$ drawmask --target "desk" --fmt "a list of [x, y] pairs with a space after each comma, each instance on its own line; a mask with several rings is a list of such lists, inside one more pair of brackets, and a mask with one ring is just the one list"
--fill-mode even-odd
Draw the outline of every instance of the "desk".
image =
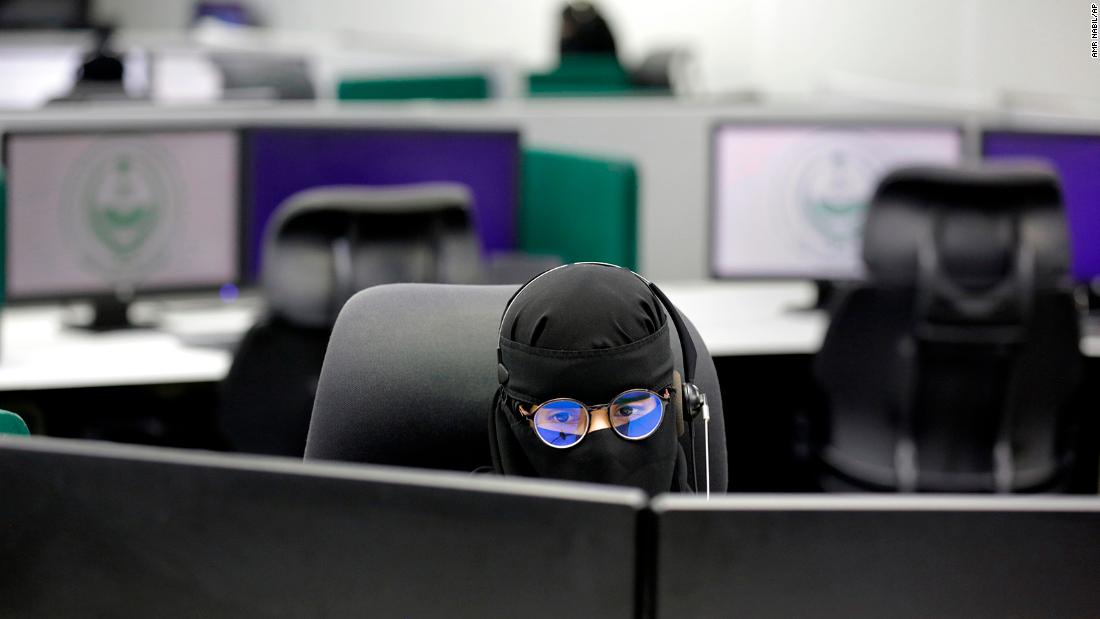
[[[5, 307], [0, 323], [0, 391], [205, 382], [217, 382], [225, 377], [233, 357], [227, 345], [242, 336], [263, 309], [258, 299], [246, 298], [226, 305], [208, 300], [159, 301], [134, 304], [134, 315], [158, 316], [163, 329], [92, 333], [61, 326], [68, 309], [57, 307]], [[661, 288], [697, 328], [713, 357], [814, 354], [820, 347], [829, 323], [824, 312], [805, 310], [815, 298], [816, 288], [807, 282], [702, 282], [661, 283]], [[1100, 357], [1100, 331], [1082, 335], [1081, 352], [1091, 357]]]
[[816, 298], [816, 287], [808, 282], [703, 282], [675, 282], [659, 285], [673, 303], [692, 321], [713, 357], [790, 354], [811, 354], [820, 349], [828, 324], [826, 313], [818, 310], [808, 310]]
[[239, 338], [254, 321], [261, 307], [253, 299], [218, 306], [209, 301], [190, 300], [182, 302], [156, 302], [135, 304], [131, 316], [139, 319], [159, 315], [163, 329], [140, 329], [102, 333], [94, 333], [62, 326], [65, 318], [74, 313], [72, 308], [35, 306], [4, 308], [0, 322], [0, 391], [32, 390], [220, 381], [227, 374], [233, 355], [226, 346], [194, 346], [192, 342], [221, 344]]
[[[816, 288], [809, 282], [701, 282], [674, 282], [659, 285], [672, 301], [695, 325], [713, 357], [790, 354], [814, 354], [821, 348], [828, 326], [828, 316], [821, 310], [806, 310], [816, 298]], [[1087, 318], [1081, 325], [1080, 351], [1087, 357], [1100, 358], [1100, 325]]]

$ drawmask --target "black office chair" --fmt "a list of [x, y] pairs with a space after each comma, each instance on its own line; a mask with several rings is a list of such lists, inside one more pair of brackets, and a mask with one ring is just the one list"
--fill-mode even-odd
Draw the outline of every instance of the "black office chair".
[[230, 449], [249, 452], [302, 457], [315, 391], [332, 325], [345, 301], [362, 288], [388, 282], [469, 282], [478, 279], [480, 249], [469, 216], [469, 194], [465, 187], [448, 182], [385, 188], [353, 187], [324, 187], [295, 194], [281, 205], [267, 226], [263, 254], [262, 285], [269, 311], [243, 338], [223, 386], [220, 426]]
[[869, 280], [840, 299], [814, 370], [828, 400], [827, 437], [820, 451], [823, 485], [830, 490], [853, 490], [1009, 492], [1059, 489], [1064, 484], [1072, 457], [1065, 432], [1071, 420], [1066, 407], [1080, 375], [1077, 308], [1068, 281], [1068, 246], [1059, 181], [1054, 173], [1042, 167], [989, 167], [977, 168], [910, 168], [894, 171], [881, 182], [872, 201], [864, 235], [863, 256]]
[[[306, 449], [306, 459], [336, 460], [468, 471], [490, 464], [488, 417], [497, 382], [496, 348], [501, 314], [517, 286], [397, 285], [378, 286], [357, 294], [345, 306], [336, 322], [322, 369]], [[685, 318], [698, 352], [696, 382], [711, 403], [710, 452], [712, 490], [720, 492], [727, 488], [727, 467], [721, 394], [713, 361], [692, 323]], [[705, 462], [701, 415], [696, 420], [696, 461]], [[671, 345], [682, 373], [680, 344], [674, 329]], [[702, 484], [703, 467], [697, 469]]]
[[642, 89], [649, 89], [655, 93], [672, 93], [690, 86], [686, 81], [691, 79], [694, 68], [691, 52], [684, 48], [665, 48], [652, 51], [642, 58], [641, 62], [629, 69], [630, 80], [633, 85]]

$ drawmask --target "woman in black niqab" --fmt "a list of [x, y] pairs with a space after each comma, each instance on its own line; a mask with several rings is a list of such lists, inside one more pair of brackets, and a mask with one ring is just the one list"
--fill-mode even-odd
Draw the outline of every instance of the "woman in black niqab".
[[[510, 303], [503, 317], [500, 336], [501, 382], [493, 402], [489, 428], [494, 469], [501, 474], [585, 481], [638, 487], [652, 495], [672, 491], [688, 491], [686, 456], [678, 438], [682, 431], [678, 372], [674, 372], [674, 358], [669, 331], [672, 327], [662, 305], [644, 281], [628, 270], [608, 265], [586, 263], [555, 268], [532, 280]], [[572, 398], [590, 406], [611, 401], [617, 395], [631, 389], [645, 389], [670, 395], [659, 425], [652, 435], [637, 441], [624, 439], [609, 429], [592, 430], [576, 445], [560, 450], [541, 442], [528, 420], [520, 413], [554, 398]]]

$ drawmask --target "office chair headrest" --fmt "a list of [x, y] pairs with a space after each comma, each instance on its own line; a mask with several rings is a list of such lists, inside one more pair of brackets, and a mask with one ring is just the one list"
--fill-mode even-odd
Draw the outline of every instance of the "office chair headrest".
[[907, 167], [892, 172], [881, 182], [873, 198], [864, 233], [863, 257], [872, 282], [881, 286], [931, 290], [931, 304], [943, 301], [953, 307], [932, 312], [940, 315], [957, 314], [961, 320], [1019, 313], [1008, 308], [1021, 297], [1040, 290], [1063, 288], [1067, 283], [1069, 262], [1068, 243], [1059, 182], [1056, 174], [1048, 167], [1036, 164], [1002, 164], [977, 167]]
[[[491, 462], [488, 434], [488, 417], [498, 382], [496, 352], [501, 314], [518, 286], [480, 286], [413, 284], [377, 286], [356, 294], [345, 304], [332, 331], [317, 390], [305, 455], [307, 459], [325, 459], [471, 471]], [[697, 350], [696, 382], [707, 394], [711, 412], [710, 447], [712, 489], [725, 491], [727, 466], [721, 396], [714, 364], [695, 328], [684, 318]], [[683, 371], [680, 343], [674, 332], [670, 342], [678, 368]], [[704, 450], [699, 430], [695, 453], [702, 461]]]
[[344, 302], [360, 289], [377, 284], [400, 282], [473, 282], [479, 274], [480, 250], [472, 222], [470, 193], [465, 186], [453, 183], [431, 183], [392, 187], [336, 186], [315, 188], [294, 194], [281, 204], [269, 222], [265, 233], [262, 281], [271, 312], [303, 327], [330, 327]]
[[312, 67], [305, 56], [293, 54], [278, 54], [242, 51], [218, 51], [210, 54], [210, 59], [221, 74], [223, 88], [227, 98], [303, 100], [316, 98]]

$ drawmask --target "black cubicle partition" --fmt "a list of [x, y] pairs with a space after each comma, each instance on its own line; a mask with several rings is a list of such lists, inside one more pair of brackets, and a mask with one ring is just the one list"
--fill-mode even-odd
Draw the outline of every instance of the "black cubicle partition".
[[1056, 497], [972, 497], [744, 496], [705, 501], [691, 497], [661, 496], [652, 503], [657, 528], [656, 617], [845, 618], [976, 618], [1095, 617], [1100, 615], [1100, 499]]
[[1100, 600], [1100, 497], [988, 497], [753, 495], [715, 497], [661, 496], [646, 510], [642, 493], [624, 489], [370, 466], [303, 463], [287, 459], [201, 453], [44, 438], [0, 437], [0, 617], [299, 617], [306, 616], [497, 617], [753, 617], [871, 618], [1097, 617]]
[[633, 617], [636, 613], [636, 534], [644, 498], [639, 491], [374, 467], [308, 464], [282, 459], [222, 455], [39, 438], [0, 438], [0, 617], [108, 616], [113, 617], [320, 617], [366, 616], [403, 617]]

